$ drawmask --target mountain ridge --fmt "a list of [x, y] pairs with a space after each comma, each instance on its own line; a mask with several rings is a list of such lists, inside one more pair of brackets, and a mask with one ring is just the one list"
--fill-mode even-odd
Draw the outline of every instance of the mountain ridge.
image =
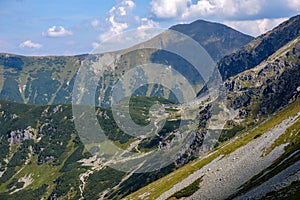
[[[227, 55], [239, 49], [237, 44], [242, 42], [246, 43], [246, 44], [254, 39], [253, 37], [246, 34], [240, 32], [232, 28], [220, 23], [214, 22], [209, 22], [201, 19], [193, 22], [189, 24], [181, 24], [170, 27], [171, 31], [172, 30], [178, 31], [185, 34], [189, 36], [201, 44], [207, 51], [211, 55], [214, 60], [218, 60]], [[223, 50], [220, 46], [227, 46]], [[224, 31], [227, 33], [223, 35]]]
[[[33, 104], [48, 104], [71, 103], [71, 95], [76, 74], [83, 60], [89, 56], [86, 54], [71, 56], [22, 56], [10, 54], [0, 54], [0, 99], [6, 99], [12, 101]], [[224, 55], [237, 49], [245, 45], [249, 41], [253, 38], [220, 24], [201, 21], [204, 25], [199, 26], [199, 21], [191, 25], [185, 25], [181, 31], [191, 37], [193, 32], [197, 35], [193, 39], [204, 45], [204, 47], [211, 55], [215, 62]], [[169, 52], [158, 50], [140, 50], [139, 53], [135, 52], [123, 55], [119, 64], [119, 69], [114, 72], [108, 72], [103, 81], [103, 85], [107, 86], [99, 98], [105, 100], [107, 95], [105, 92], [111, 89], [111, 79], [112, 73], [122, 74], [122, 70], [126, 70], [136, 66], [148, 63], [154, 63], [167, 65], [173, 65], [174, 69], [178, 71], [196, 83], [200, 78], [195, 77], [196, 73], [192, 70], [193, 66], [182, 58]], [[165, 97], [169, 97], [170, 93], [166, 91], [162, 91], [160, 87], [149, 87], [145, 89], [148, 94], [158, 95], [162, 92]], [[208, 31], [217, 31], [213, 34], [209, 34], [199, 30], [201, 29]], [[106, 105], [106, 102], [97, 102], [98, 105]], [[233, 31], [234, 38], [230, 36]], [[236, 42], [231, 42], [231, 40], [236, 40]], [[143, 55], [142, 59], [139, 54]]]
[[[0, 98], [6, 99], [25, 98], [34, 105], [21, 104], [0, 100], [0, 159], [0, 199], [48, 199], [53, 200], [60, 199], [120, 199], [125, 198], [130, 199], [157, 198], [175, 185], [179, 185], [183, 179], [198, 171], [203, 171], [204, 175], [191, 180], [169, 194], [164, 199], [170, 198], [177, 199], [188, 197], [196, 193], [200, 189], [199, 185], [208, 180], [205, 174], [223, 173], [222, 178], [214, 177], [217, 184], [231, 184], [227, 182], [225, 170], [222, 163], [213, 168], [208, 166], [220, 160], [226, 160], [233, 165], [240, 161], [241, 156], [235, 156], [230, 154], [250, 143], [255, 143], [254, 148], [259, 147], [259, 140], [268, 141], [269, 137], [273, 137], [272, 144], [258, 149], [256, 156], [263, 159], [276, 149], [281, 153], [276, 161], [272, 160], [268, 163], [251, 175], [260, 174], [249, 178], [245, 184], [227, 192], [238, 197], [266, 180], [269, 176], [273, 177], [279, 174], [277, 166], [283, 172], [298, 161], [300, 140], [299, 136], [300, 90], [300, 41], [300, 35], [295, 36], [296, 31], [290, 28], [298, 24], [298, 16], [274, 29], [277, 37], [284, 37], [285, 30], [291, 30], [291, 36], [287, 36], [287, 40], [281, 38], [281, 43], [276, 44], [279, 49], [267, 51], [267, 58], [261, 61], [255, 60], [258, 64], [251, 68], [241, 66], [242, 72], [233, 71], [232, 74], [238, 73], [225, 79], [224, 85], [228, 96], [228, 108], [233, 109], [237, 114], [234, 118], [227, 121], [211, 152], [200, 159], [195, 157], [203, 145], [203, 137], [208, 135], [207, 125], [214, 111], [209, 104], [196, 113], [195, 123], [197, 130], [192, 132], [195, 137], [188, 150], [182, 154], [172, 165], [151, 173], [138, 174], [121, 172], [101, 165], [101, 161], [91, 155], [86, 148], [90, 150], [97, 146], [85, 147], [81, 141], [73, 123], [72, 108], [70, 104], [71, 87], [74, 75], [80, 64], [82, 57], [62, 57], [58, 59], [54, 57], [22, 58], [25, 65], [19, 65], [20, 61], [13, 56], [11, 62], [6, 62], [4, 56], [0, 62], [0, 80], [8, 81], [6, 85], [0, 82]], [[109, 108], [96, 107], [95, 111], [100, 124], [108, 138], [119, 147], [126, 150], [137, 141], [119, 129]], [[157, 146], [162, 142], [168, 146], [168, 142], [177, 131], [177, 126], [179, 121], [177, 109], [168, 109], [170, 116], [166, 125], [159, 134], [141, 141], [133, 150], [146, 152]], [[144, 99], [140, 97], [135, 97], [130, 105], [139, 109], [131, 109], [132, 117], [143, 123], [148, 120], [148, 109], [153, 104], [160, 102], [171, 103], [162, 98]], [[295, 123], [283, 131], [281, 135], [275, 140], [273, 132], [284, 120], [290, 120]], [[151, 57], [148, 53], [149, 58], [142, 60], [136, 60], [134, 56], [123, 57], [121, 63], [136, 65], [147, 61]], [[239, 53], [234, 53], [225, 57], [232, 63], [242, 60], [247, 64], [247, 56], [235, 57]], [[260, 39], [257, 39], [238, 52], [244, 51], [255, 52]], [[264, 51], [258, 51], [253, 57], [260, 58], [265, 56]], [[268, 41], [268, 37], [272, 37], [272, 31], [260, 37]], [[38, 103], [47, 104], [49, 100], [56, 105], [36, 105]], [[227, 76], [226, 72], [232, 69], [224, 67], [223, 75]], [[216, 194], [217, 188], [210, 186]], [[267, 49], [266, 45], [262, 45], [262, 50]], [[108, 78], [106, 84], [113, 80]], [[245, 167], [251, 167], [251, 163]], [[249, 146], [250, 151], [253, 146]]]
[[297, 15], [282, 23], [278, 26], [264, 34], [258, 37], [251, 42], [246, 45], [240, 50], [224, 57], [218, 63], [218, 68], [224, 80], [228, 78], [244, 71], [252, 68], [256, 66], [266, 59], [284, 45], [289, 42], [293, 40], [300, 35], [300, 15]]

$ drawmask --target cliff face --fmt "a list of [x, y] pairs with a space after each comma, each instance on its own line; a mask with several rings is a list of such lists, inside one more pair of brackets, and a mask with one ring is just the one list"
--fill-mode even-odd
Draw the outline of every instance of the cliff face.
[[299, 95], [300, 77], [300, 37], [297, 38], [284, 46], [255, 68], [250, 69], [230, 78], [225, 81], [225, 85], [228, 91], [228, 97], [230, 104], [230, 106], [236, 109], [240, 109], [240, 115], [243, 116], [253, 115], [253, 117], [257, 117], [257, 115], [263, 115], [272, 113], [281, 107], [286, 105], [295, 99]]

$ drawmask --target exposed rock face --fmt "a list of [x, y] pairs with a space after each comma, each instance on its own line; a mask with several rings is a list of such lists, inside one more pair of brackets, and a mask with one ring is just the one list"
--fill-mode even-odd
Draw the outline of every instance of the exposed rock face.
[[[299, 95], [298, 89], [300, 85], [300, 36], [284, 46], [272, 55], [264, 62], [250, 70], [247, 70], [237, 75], [226, 80], [224, 85], [227, 90], [228, 97], [228, 107], [238, 111], [238, 115], [236, 119], [245, 119], [252, 116], [252, 119], [257, 120], [259, 116], [272, 114], [282, 107], [288, 105], [290, 102], [295, 100]], [[193, 142], [188, 151], [176, 161], [178, 165], [182, 165], [186, 163], [201, 150], [208, 147], [203, 147], [203, 140], [207, 135], [207, 122], [211, 117], [211, 111], [209, 106], [200, 113], [200, 114], [198, 131], [194, 138]]]
[[8, 134], [8, 138], [9, 142], [14, 144], [18, 144], [26, 140], [31, 139], [33, 138], [34, 130], [31, 126], [28, 126], [26, 129], [22, 130], [18, 130], [9, 132]]
[[258, 65], [282, 47], [296, 38], [300, 35], [300, 14], [283, 23], [271, 31], [257, 38], [248, 44], [242, 49], [228, 56], [226, 56], [218, 63], [218, 67], [224, 79], [228, 78], [249, 69], [253, 68]]
[[251, 112], [254, 116], [272, 113], [281, 107], [286, 105], [297, 97], [299, 92], [297, 90], [300, 85], [300, 37], [299, 37], [283, 47], [258, 66], [250, 70], [244, 72], [226, 80], [225, 87], [227, 88], [230, 107], [236, 109], [240, 109], [240, 116], [245, 117]]

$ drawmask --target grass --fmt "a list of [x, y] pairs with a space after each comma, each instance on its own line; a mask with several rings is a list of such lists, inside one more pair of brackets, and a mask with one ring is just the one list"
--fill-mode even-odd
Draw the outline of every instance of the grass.
[[266, 155], [273, 151], [276, 147], [285, 144], [289, 144], [286, 148], [287, 150], [288, 146], [296, 146], [298, 145], [294, 145], [300, 141], [300, 121], [299, 117], [296, 123], [295, 123], [286, 130], [286, 132], [276, 139], [274, 143], [266, 150]]
[[73, 140], [75, 137], [75, 135], [72, 135], [72, 139], [69, 142], [66, 150], [64, 155], [63, 153], [63, 158], [60, 158], [64, 161], [58, 166], [52, 166], [48, 164], [38, 165], [37, 160], [38, 160], [38, 156], [36, 155], [30, 158], [31, 163], [26, 165], [22, 168], [21, 168], [17, 174], [16, 174], [9, 180], [0, 186], [0, 193], [7, 192], [7, 185], [13, 181], [13, 179], [19, 179], [28, 175], [32, 174], [32, 183], [26, 187], [27, 190], [31, 189], [34, 190], [39, 188], [44, 184], [48, 185], [47, 191], [44, 196], [46, 199], [50, 195], [54, 187], [53, 181], [57, 179], [62, 173], [58, 171], [63, 167], [65, 161], [75, 150]]
[[260, 200], [272, 200], [276, 199], [285, 200], [299, 200], [300, 198], [300, 192], [299, 194], [300, 188], [300, 182], [299, 180], [291, 183], [291, 185], [290, 185], [275, 192], [275, 191], [270, 192], [266, 194], [267, 195]]
[[202, 177], [198, 179], [188, 186], [177, 192], [169, 198], [169, 200], [173, 200], [178, 199], [185, 197], [188, 197], [192, 195], [197, 191], [201, 188], [200, 187], [199, 185], [202, 181]]
[[200, 169], [221, 155], [227, 155], [233, 152], [237, 149], [245, 145], [250, 142], [256, 137], [265, 133], [270, 130], [274, 127], [279, 124], [284, 120], [288, 118], [296, 115], [300, 110], [300, 101], [298, 101], [293, 103], [276, 114], [253, 130], [247, 133], [232, 141], [223, 144], [216, 149], [210, 154], [206, 157], [199, 158], [173, 172], [162, 178], [131, 194], [123, 199], [139, 199], [139, 196], [146, 193], [150, 193], [151, 199], [156, 199], [162, 194], [170, 189], [177, 183], [183, 180], [196, 171]]

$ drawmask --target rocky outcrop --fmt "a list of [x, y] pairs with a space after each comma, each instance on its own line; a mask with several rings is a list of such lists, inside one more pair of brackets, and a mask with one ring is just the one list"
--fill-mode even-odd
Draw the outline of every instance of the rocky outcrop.
[[298, 97], [299, 93], [298, 89], [300, 85], [300, 37], [297, 38], [280, 49], [274, 54], [270, 56], [267, 60], [256, 67], [239, 74], [226, 80], [225, 85], [228, 95], [229, 106], [235, 109], [240, 109], [240, 117], [245, 117], [251, 114], [255, 117], [258, 115], [263, 115], [273, 113], [279, 108], [284, 106]]
[[34, 130], [35, 129], [30, 126], [27, 127], [27, 128], [23, 130], [19, 130], [11, 131], [8, 133], [8, 139], [10, 143], [15, 144], [19, 144], [26, 140], [31, 139], [33, 138]]

